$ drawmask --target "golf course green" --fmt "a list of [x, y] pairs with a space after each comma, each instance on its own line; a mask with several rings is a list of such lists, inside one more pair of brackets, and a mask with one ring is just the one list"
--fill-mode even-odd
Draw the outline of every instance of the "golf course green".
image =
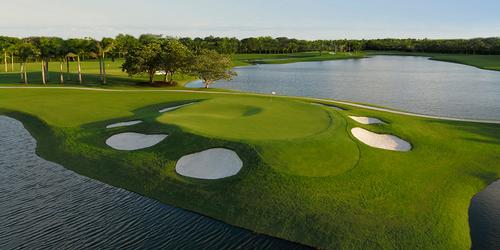
[[[0, 113], [21, 121], [37, 140], [37, 153], [45, 159], [56, 162], [78, 173], [155, 199], [165, 203], [197, 212], [243, 228], [320, 248], [337, 249], [395, 248], [416, 249], [469, 249], [471, 244], [467, 213], [471, 197], [500, 176], [500, 125], [494, 124], [452, 121], [398, 114], [336, 103], [342, 110], [316, 103], [333, 104], [329, 101], [218, 91], [138, 89], [134, 90], [57, 88], [53, 87], [19, 88], [0, 88]], [[175, 172], [176, 162], [183, 156], [212, 148], [223, 148], [235, 151], [244, 163], [242, 169], [234, 176], [217, 180], [203, 180], [181, 176]], [[410, 143], [412, 148], [408, 153], [372, 148], [353, 137], [350, 131], [357, 126], [376, 133], [394, 135]], [[149, 134], [168, 134], [167, 138], [152, 147], [133, 151], [120, 151], [107, 146], [105, 142], [110, 136], [126, 132]], [[374, 117], [386, 123], [365, 125], [355, 121], [348, 116]], [[135, 120], [143, 122], [130, 126], [105, 128], [110, 124]], [[188, 103], [194, 103], [162, 114], [159, 110]]]

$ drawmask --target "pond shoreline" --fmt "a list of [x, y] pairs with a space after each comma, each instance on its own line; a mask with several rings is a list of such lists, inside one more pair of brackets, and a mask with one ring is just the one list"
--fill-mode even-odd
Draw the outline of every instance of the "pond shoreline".
[[[57, 195], [57, 191], [70, 192], [75, 188], [81, 189], [80, 185], [90, 186], [85, 188], [91, 188], [95, 185], [107, 191], [103, 193], [94, 195], [105, 196], [99, 199], [105, 199], [105, 197], [115, 200], [129, 199], [130, 196], [136, 197], [140, 201], [140, 205], [133, 202], [138, 208], [142, 206], [155, 206], [155, 211], [148, 211], [153, 214], [153, 218], [162, 212], [163, 207], [168, 210], [169, 215], [166, 221], [163, 221], [162, 224], [169, 224], [168, 220], [173, 222], [173, 226], [178, 225], [177, 220], [185, 217], [194, 218], [197, 225], [190, 229], [184, 227], [192, 227], [185, 224], [180, 224], [181, 228], [175, 228], [174, 230], [179, 231], [188, 230], [188, 232], [199, 231], [200, 235], [193, 234], [185, 235], [187, 239], [176, 238], [180, 236], [176, 233], [174, 238], [168, 238], [168, 241], [164, 241], [154, 242], [154, 244], [168, 244], [165, 246], [175, 246], [175, 242], [183, 242], [190, 238], [195, 241], [199, 237], [203, 238], [203, 244], [198, 246], [218, 244], [224, 248], [231, 248], [231, 238], [228, 237], [229, 242], [221, 245], [225, 240], [224, 236], [210, 235], [205, 231], [204, 227], [215, 227], [222, 228], [225, 233], [234, 231], [234, 235], [237, 235], [243, 239], [246, 239], [244, 243], [247, 244], [254, 243], [253, 247], [258, 247], [259, 245], [264, 248], [271, 246], [279, 248], [283, 247], [295, 249], [311, 249], [311, 247], [302, 244], [256, 232], [241, 227], [228, 224], [220, 220], [202, 214], [198, 212], [172, 206], [134, 192], [119, 187], [115, 187], [97, 180], [84, 176], [57, 163], [46, 160], [42, 157], [36, 154], [32, 157], [38, 157], [37, 161], [46, 168], [53, 169], [51, 170], [57, 174], [52, 174], [50, 178], [59, 178], [59, 175], [64, 175], [64, 185], [70, 185], [59, 191], [57, 190], [50, 190], [50, 195], [63, 196], [62, 194]], [[20, 124], [25, 131], [24, 135], [32, 137], [28, 141], [35, 141], [35, 152], [38, 143], [32, 134], [32, 132], [28, 130], [22, 122], [8, 115], [0, 114], [0, 124], [13, 121]], [[52, 234], [36, 237], [39, 240], [50, 238], [51, 244], [58, 245], [57, 243], [63, 243], [56, 233], [50, 233]], [[29, 215], [36, 215], [41, 213], [41, 211], [37, 211], [25, 216], [23, 220], [29, 220], [33, 219], [34, 226], [36, 227], [39, 221], [36, 217], [32, 217]], [[52, 215], [50, 214], [45, 215], [41, 221], [45, 221], [45, 223], [50, 223], [51, 217], [55, 222], [58, 219], [51, 216], [58, 216], [58, 213]], [[109, 242], [109, 240], [100, 239], [106, 243], [98, 242], [101, 244], [112, 244], [115, 246], [129, 244], [125, 242]], [[71, 211], [72, 204], [62, 200], [63, 203], [59, 205], [59, 209], [63, 208]], [[78, 220], [78, 224], [82, 223], [86, 224], [87, 219], [86, 218], [75, 215], [75, 218], [71, 217], [71, 221]], [[93, 230], [106, 230], [102, 233], [109, 234], [113, 234], [115, 229], [109, 229], [97, 227]], [[96, 211], [97, 214], [103, 212], [110, 217], [114, 217], [112, 210], [107, 210], [105, 211]], [[78, 207], [87, 207], [94, 202], [89, 200], [88, 203], [74, 204], [72, 205], [78, 205]], [[134, 232], [144, 234], [140, 236], [145, 239], [149, 238], [148, 229], [143, 232]], [[15, 234], [9, 234], [7, 238], [15, 236], [16, 237], [23, 238], [24, 234], [17, 233]], [[79, 227], [79, 225], [68, 223], [65, 227], [70, 228]], [[76, 234], [77, 239], [78, 242], [84, 239], [84, 235]], [[35, 168], [28, 172], [31, 174], [36, 173], [39, 165], [35, 165]], [[17, 177], [23, 177], [22, 175], [27, 173], [23, 172], [18, 174], [10, 172]], [[124, 223], [123, 220], [135, 220], [131, 218], [122, 218], [118, 224]], [[82, 182], [81, 181], [71, 182], [73, 178], [87, 180]], [[0, 204], [3, 207], [13, 209], [9, 205], [4, 203]], [[99, 240], [92, 237], [99, 237], [89, 233], [88, 237], [90, 237], [94, 240]], [[131, 205], [127, 205], [129, 210], [136, 210]], [[210, 236], [216, 238], [212, 241], [206, 239]], [[74, 247], [83, 246], [73, 242]], [[197, 243], [190, 242], [191, 246], [195, 246]], [[58, 200], [52, 200], [52, 202], [59, 204]], [[36, 181], [43, 181], [43, 179], [37, 178]], [[18, 183], [21, 187], [27, 184]], [[0, 226], [0, 237], [2, 234], [2, 230]], [[137, 235], [131, 236], [137, 240]], [[37, 201], [44, 198], [38, 197]], [[25, 181], [30, 181], [30, 177]], [[237, 247], [239, 245], [233, 245], [233, 247]], [[53, 168], [60, 168], [57, 170], [51, 168]], [[39, 174], [43, 176], [45, 174], [41, 173]], [[88, 218], [89, 221], [94, 219]], [[23, 197], [18, 197], [15, 199], [22, 198]], [[173, 233], [169, 233], [166, 235], [170, 235]], [[99, 216], [104, 216], [103, 213]], [[32, 245], [32, 242], [27, 243]], [[0, 211], [0, 217], [2, 216]], [[150, 225], [154, 227], [156, 225]], [[151, 210], [152, 208], [147, 209]]]

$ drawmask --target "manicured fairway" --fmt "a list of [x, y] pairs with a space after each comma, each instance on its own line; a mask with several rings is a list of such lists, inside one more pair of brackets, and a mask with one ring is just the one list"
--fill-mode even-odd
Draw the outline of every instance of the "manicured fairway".
[[[470, 243], [467, 211], [471, 197], [500, 176], [500, 125], [447, 121], [393, 114], [336, 104], [348, 110], [340, 111], [330, 107], [310, 104], [306, 99], [267, 97], [243, 94], [134, 91], [110, 91], [51, 89], [0, 89], [0, 113], [21, 120], [38, 141], [38, 154], [79, 173], [156, 199], [166, 203], [198, 212], [252, 230], [322, 248], [364, 249], [368, 248], [469, 249]], [[198, 180], [180, 176], [175, 171], [175, 162], [185, 155], [205, 150], [211, 148], [225, 148], [234, 150], [243, 161], [243, 168], [237, 175], [222, 180]], [[413, 148], [408, 152], [397, 152], [371, 148], [353, 138], [349, 131], [354, 127], [361, 127], [376, 133], [393, 134], [411, 143]], [[113, 134], [132, 132], [148, 134], [169, 134], [166, 139], [153, 147], [129, 152], [114, 150], [104, 143]], [[383, 120], [388, 124], [363, 125], [350, 119], [348, 115], [373, 117]], [[144, 122], [129, 127], [105, 128], [108, 124], [140, 119]], [[162, 114], [157, 110], [192, 102], [196, 104]]]

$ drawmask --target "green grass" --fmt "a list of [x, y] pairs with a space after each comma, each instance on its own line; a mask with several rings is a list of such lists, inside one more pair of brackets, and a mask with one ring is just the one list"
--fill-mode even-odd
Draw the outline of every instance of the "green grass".
[[[500, 125], [447, 121], [405, 116], [341, 105], [347, 111], [338, 111], [325, 106], [313, 105], [302, 98], [265, 97], [247, 94], [156, 92], [108, 92], [60, 89], [0, 89], [0, 112], [20, 120], [38, 141], [37, 153], [43, 157], [89, 177], [151, 197], [165, 203], [184, 208], [248, 229], [322, 248], [363, 249], [385, 248], [426, 249], [470, 249], [470, 242], [467, 211], [471, 197], [500, 176]], [[175, 163], [181, 156], [213, 147], [223, 147], [235, 150], [243, 160], [245, 166], [238, 175], [223, 180], [205, 181], [181, 177], [174, 172]], [[111, 135], [126, 131], [169, 134], [168, 139], [153, 147], [132, 152], [115, 151], [103, 143]], [[376, 132], [394, 134], [412, 143], [413, 149], [409, 152], [394, 152], [371, 148], [352, 138], [349, 131], [354, 125]], [[376, 117], [389, 123], [379, 125], [359, 125], [346, 116], [351, 114]], [[141, 118], [145, 122], [132, 127], [104, 129], [108, 123]], [[199, 103], [161, 115], [158, 109], [195, 101]]]
[[476, 55], [454, 54], [446, 54], [430, 53], [410, 52], [388, 51], [370, 51], [367, 55], [391, 55], [414, 56], [421, 56], [430, 57], [431, 60], [443, 61], [467, 65], [476, 67], [482, 69], [489, 70], [493, 70], [500, 71], [500, 55]]
[[300, 62], [321, 61], [335, 60], [348, 59], [359, 59], [365, 57], [365, 53], [361, 52], [353, 53], [342, 53], [330, 54], [327, 52], [323, 52], [320, 56], [319, 52], [299, 52], [301, 53], [285, 54], [239, 54], [233, 55], [233, 65], [238, 66], [245, 66], [253, 64], [280, 64]]

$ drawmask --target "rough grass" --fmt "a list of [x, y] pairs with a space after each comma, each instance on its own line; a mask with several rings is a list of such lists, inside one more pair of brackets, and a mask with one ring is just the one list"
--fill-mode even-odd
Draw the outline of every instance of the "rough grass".
[[411, 52], [387, 51], [370, 51], [367, 55], [391, 55], [414, 56], [421, 56], [430, 57], [431, 60], [443, 61], [448, 62], [463, 64], [476, 67], [482, 69], [489, 70], [493, 70], [500, 71], [500, 55], [482, 55], [448, 54], [429, 53]]
[[[470, 249], [470, 242], [467, 212], [471, 197], [500, 176], [500, 125], [445, 121], [405, 116], [341, 105], [347, 111], [338, 111], [328, 107], [307, 104], [300, 100], [273, 97], [273, 101], [281, 105], [270, 105], [269, 99], [252, 95], [230, 96], [226, 94], [155, 92], [107, 92], [59, 89], [0, 89], [0, 112], [19, 119], [38, 140], [37, 152], [43, 157], [89, 177], [151, 197], [165, 203], [188, 209], [240, 226], [256, 231], [322, 248], [363, 249], [387, 248], [424, 249]], [[235, 150], [245, 163], [242, 171], [237, 176], [215, 181], [199, 181], [178, 176], [174, 170], [175, 163], [181, 156], [213, 147], [223, 147]], [[104, 140], [113, 134], [126, 131], [170, 134], [167, 139], [154, 147], [132, 152], [116, 151], [106, 146]], [[394, 134], [412, 143], [413, 151], [402, 153], [371, 148], [352, 138], [349, 132], [355, 125], [375, 132]], [[380, 125], [360, 125], [349, 119], [347, 115], [372, 116], [388, 122]], [[177, 117], [170, 122], [167, 114], [159, 114], [158, 109], [194, 101], [201, 103], [171, 112]], [[105, 129], [105, 125], [118, 121], [141, 119], [144, 123], [129, 127]], [[277, 127], [284, 128], [274, 140], [264, 140]], [[252, 132], [241, 137], [232, 135], [233, 127], [240, 134], [247, 130]], [[291, 138], [283, 138], [290, 126]], [[310, 120], [309, 128], [302, 121]], [[210, 128], [202, 127], [210, 122]], [[248, 139], [255, 136], [260, 140]]]

